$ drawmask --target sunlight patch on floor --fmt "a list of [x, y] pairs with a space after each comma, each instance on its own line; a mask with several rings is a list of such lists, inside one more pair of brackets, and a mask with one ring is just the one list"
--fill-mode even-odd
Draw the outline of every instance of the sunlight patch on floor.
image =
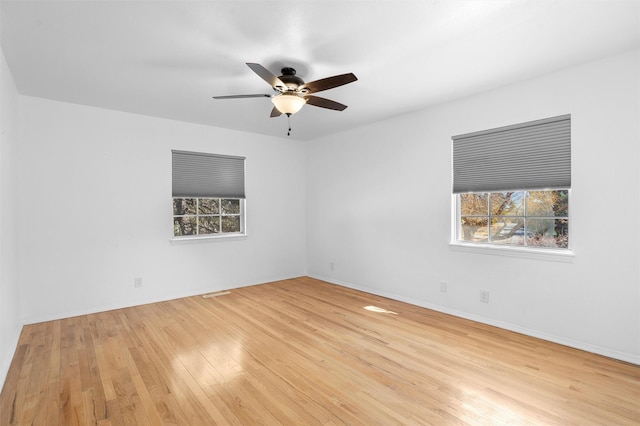
[[369, 305], [371, 306], [366, 306], [363, 308], [369, 311], [380, 313], [384, 313], [398, 315], [396, 312], [390, 311], [383, 308], [378, 307]]

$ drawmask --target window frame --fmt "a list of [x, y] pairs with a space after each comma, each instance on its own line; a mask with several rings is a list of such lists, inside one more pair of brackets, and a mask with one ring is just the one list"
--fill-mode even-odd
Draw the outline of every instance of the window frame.
[[[489, 242], [473, 242], [460, 240], [460, 236], [462, 231], [460, 197], [463, 193], [453, 193], [451, 196], [451, 232], [449, 246], [450, 250], [454, 251], [490, 255], [524, 258], [572, 263], [575, 255], [572, 245], [571, 230], [569, 234], [568, 248], [564, 248], [531, 246], [523, 246], [503, 244], [493, 244]], [[566, 218], [570, 224], [571, 222], [572, 203], [571, 188], [555, 188], [543, 190], [564, 190], [568, 191], [568, 215], [560, 218]], [[488, 210], [486, 218], [490, 221], [490, 217], [504, 217], [502, 216], [492, 216]], [[487, 193], [496, 192], [516, 192], [514, 191], [483, 191]], [[517, 190], [525, 192], [534, 190]], [[544, 217], [548, 219], [552, 217]]]
[[[180, 215], [172, 214], [173, 219], [180, 217], [196, 217], [196, 229], [198, 233], [186, 235], [175, 235], [175, 221], [174, 226], [173, 239], [180, 239], [178, 240], [191, 239], [220, 238], [246, 235], [245, 224], [245, 199], [228, 197], [172, 197], [172, 204], [175, 199], [196, 199], [195, 214], [186, 214]], [[220, 232], [199, 234], [199, 218], [201, 217], [219, 217], [219, 222]], [[200, 200], [204, 199], [213, 199], [218, 200], [219, 212], [214, 214], [206, 214], [200, 213]], [[225, 217], [239, 217], [239, 223], [240, 231], [226, 232], [222, 231], [222, 219]], [[234, 200], [238, 201], [239, 209], [239, 213], [223, 213], [222, 208], [222, 200]]]

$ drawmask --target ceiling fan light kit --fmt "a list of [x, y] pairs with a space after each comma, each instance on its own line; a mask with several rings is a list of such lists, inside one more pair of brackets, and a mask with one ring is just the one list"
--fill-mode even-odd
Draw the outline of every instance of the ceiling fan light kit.
[[288, 115], [297, 113], [305, 104], [306, 100], [294, 93], [285, 92], [271, 98], [272, 102], [279, 112]]
[[296, 76], [296, 70], [289, 67], [281, 68], [282, 75], [278, 77], [261, 65], [256, 63], [246, 63], [255, 73], [270, 85], [277, 93], [276, 95], [260, 94], [215, 96], [214, 99], [232, 99], [262, 97], [270, 97], [274, 106], [270, 114], [272, 118], [285, 114], [289, 117], [300, 111], [305, 104], [338, 111], [343, 111], [348, 106], [325, 98], [311, 95], [314, 93], [338, 87], [356, 81], [357, 77], [352, 73], [338, 75], [306, 83], [301, 78]]

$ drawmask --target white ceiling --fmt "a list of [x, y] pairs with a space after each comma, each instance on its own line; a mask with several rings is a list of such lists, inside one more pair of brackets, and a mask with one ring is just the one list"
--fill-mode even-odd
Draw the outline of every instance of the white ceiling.
[[58, 1], [2, 0], [0, 8], [2, 47], [20, 94], [282, 137], [286, 137], [287, 117], [269, 118], [272, 105], [268, 98], [213, 100], [214, 95], [273, 93], [269, 86], [244, 64], [257, 61], [279, 76], [282, 66], [293, 66], [305, 82], [353, 71], [359, 81], [318, 94], [350, 106], [342, 113], [307, 105], [292, 118], [292, 138], [306, 140], [423, 108], [627, 50], [640, 47], [640, 0], [461, 0], [379, 1], [327, 0], [261, 1], [152, 1]]

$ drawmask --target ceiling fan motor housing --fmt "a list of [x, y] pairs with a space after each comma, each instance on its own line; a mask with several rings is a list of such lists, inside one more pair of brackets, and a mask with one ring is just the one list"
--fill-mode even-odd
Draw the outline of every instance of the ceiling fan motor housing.
[[282, 75], [278, 78], [287, 86], [288, 90], [295, 91], [304, 84], [303, 80], [295, 75], [297, 71], [293, 68], [289, 67], [281, 68]]

